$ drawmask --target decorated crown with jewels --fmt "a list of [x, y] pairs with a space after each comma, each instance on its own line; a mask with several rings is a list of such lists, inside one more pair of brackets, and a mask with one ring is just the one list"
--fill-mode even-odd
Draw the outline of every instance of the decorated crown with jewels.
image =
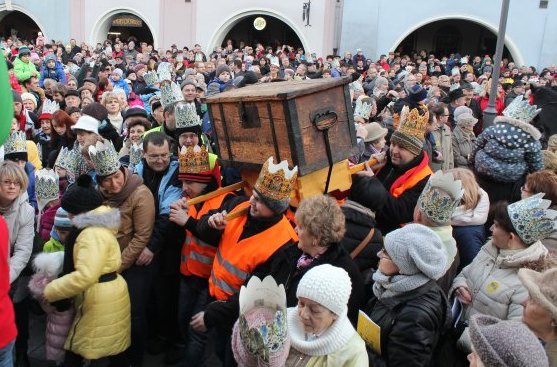
[[165, 108], [171, 105], [176, 102], [184, 101], [184, 96], [180, 88], [176, 83], [166, 80], [161, 83], [160, 89], [161, 93], [161, 105]]
[[522, 121], [527, 123], [533, 120], [536, 115], [542, 110], [538, 109], [536, 105], [530, 105], [528, 101], [523, 99], [523, 95], [519, 95], [503, 110], [503, 115], [510, 118]]
[[57, 166], [67, 171], [70, 176], [75, 176], [76, 172], [77, 172], [79, 160], [78, 159], [78, 154], [73, 150], [68, 150], [67, 148], [63, 147], [60, 151], [57, 158], [55, 163], [55, 167]]
[[161, 82], [164, 81], [171, 81], [172, 79], [172, 66], [170, 63], [166, 62], [161, 62], [158, 67], [157, 69], [158, 77]]
[[239, 335], [243, 346], [250, 355], [266, 365], [275, 365], [277, 361], [286, 358], [288, 351], [288, 334], [286, 316], [286, 294], [283, 284], [278, 285], [272, 276], [267, 276], [262, 281], [254, 275], [246, 286], [242, 286], [239, 297], [240, 309], [240, 316], [238, 322]]
[[418, 204], [427, 217], [436, 223], [443, 224], [449, 222], [455, 210], [460, 204], [464, 192], [461, 180], [455, 180], [451, 172], [444, 173], [441, 171], [436, 171], [430, 178], [419, 198]]
[[146, 84], [149, 85], [153, 85], [159, 82], [159, 77], [156, 71], [149, 71], [143, 75], [143, 78]]
[[285, 200], [289, 199], [297, 178], [298, 169], [296, 165], [291, 171], [288, 167], [288, 163], [285, 159], [278, 164], [274, 164], [273, 156], [269, 158], [264, 164], [256, 182], [253, 188], [256, 190], [262, 195], [268, 198], [276, 200]]
[[131, 170], [140, 163], [143, 155], [143, 147], [141, 143], [138, 144], [134, 143], [130, 146], [129, 161], [129, 167]]
[[529, 245], [537, 241], [545, 238], [557, 229], [556, 225], [557, 211], [548, 209], [551, 205], [551, 201], [543, 199], [544, 193], [539, 193], [530, 197], [508, 205], [507, 210], [514, 228], [519, 236], [525, 244]]
[[210, 171], [210, 166], [209, 155], [207, 149], [204, 145], [200, 146], [197, 145], [193, 147], [189, 146], [190, 147], [183, 146], [179, 153], [179, 174], [195, 174], [206, 173]]
[[46, 204], [51, 201], [55, 200], [59, 198], [59, 178], [55, 171], [51, 169], [41, 169], [35, 173], [35, 189], [37, 200], [39, 205], [39, 209], [42, 210]]
[[424, 114], [421, 114], [419, 108], [413, 108], [411, 111], [408, 106], [404, 106], [400, 114], [400, 118], [398, 127], [397, 131], [404, 134], [420, 139], [422, 141], [424, 140], [424, 136], [428, 122], [429, 118], [429, 112], [426, 110]]
[[200, 118], [197, 113], [196, 108], [194, 103], [187, 103], [176, 106], [175, 113], [176, 129], [185, 128], [189, 128], [194, 127], [201, 126], [202, 122]]
[[359, 97], [356, 102], [354, 112], [354, 116], [356, 117], [360, 117], [366, 120], [369, 119], [373, 106], [370, 98], [368, 97]]
[[107, 140], [99, 141], [94, 145], [90, 146], [88, 150], [90, 157], [93, 162], [96, 172], [97, 176], [105, 177], [110, 175], [116, 172], [121, 166], [118, 157], [118, 155], [111, 141]]
[[42, 113], [44, 114], [48, 114], [52, 115], [53, 114], [61, 108], [57, 102], [46, 99], [44, 103], [43, 102]]
[[4, 144], [4, 154], [17, 153], [26, 153], [27, 151], [26, 134], [20, 131], [12, 133], [8, 138]]

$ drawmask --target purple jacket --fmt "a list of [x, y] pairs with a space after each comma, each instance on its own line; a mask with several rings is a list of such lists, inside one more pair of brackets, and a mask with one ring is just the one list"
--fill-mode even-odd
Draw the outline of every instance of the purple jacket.
[[55, 215], [57, 210], [60, 206], [59, 203], [58, 205], [52, 206], [45, 210], [42, 214], [40, 220], [39, 231], [39, 235], [42, 240], [47, 241], [50, 239], [50, 234], [54, 224]]

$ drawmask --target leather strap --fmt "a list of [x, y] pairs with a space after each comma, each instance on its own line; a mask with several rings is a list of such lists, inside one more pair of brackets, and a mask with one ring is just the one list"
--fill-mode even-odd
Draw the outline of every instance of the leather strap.
[[375, 228], [371, 228], [370, 232], [367, 235], [357, 247], [352, 251], [350, 255], [352, 259], [356, 258], [363, 250], [368, 244], [371, 240], [374, 234], [375, 230]]

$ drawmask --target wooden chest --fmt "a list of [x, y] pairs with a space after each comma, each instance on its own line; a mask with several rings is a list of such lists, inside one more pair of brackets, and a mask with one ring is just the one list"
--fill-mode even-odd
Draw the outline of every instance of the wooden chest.
[[329, 166], [327, 155], [327, 139], [334, 164], [351, 156], [356, 143], [353, 115], [348, 86], [349, 78], [330, 79], [269, 83], [254, 85], [222, 93], [206, 99], [218, 146], [220, 160], [223, 165], [258, 170], [267, 158], [274, 155], [275, 162], [287, 159], [291, 166], [298, 165], [299, 175], [303, 176]]

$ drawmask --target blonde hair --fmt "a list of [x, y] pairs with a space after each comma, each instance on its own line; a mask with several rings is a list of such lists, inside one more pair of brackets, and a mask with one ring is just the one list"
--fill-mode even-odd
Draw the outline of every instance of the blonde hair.
[[464, 168], [454, 168], [447, 171], [452, 173], [455, 180], [461, 180], [464, 190], [464, 194], [462, 198], [461, 203], [466, 210], [473, 209], [477, 206], [480, 199], [480, 188], [471, 170]]
[[320, 242], [319, 246], [323, 247], [327, 247], [333, 243], [338, 242], [343, 238], [345, 231], [345, 217], [339, 205], [336, 200], [328, 196], [320, 195], [304, 199], [300, 204], [295, 216], [298, 224], [306, 229], [312, 237], [319, 238]]
[[120, 104], [120, 101], [118, 97], [118, 94], [113, 92], [107, 91], [103, 93], [101, 99], [101, 104], [106, 107], [106, 106], [110, 101], [114, 99], [115, 100]]
[[28, 182], [28, 178], [25, 172], [17, 163], [10, 161], [4, 160], [0, 165], [0, 181], [8, 180], [13, 181], [19, 183], [20, 187], [20, 194], [27, 190]]

